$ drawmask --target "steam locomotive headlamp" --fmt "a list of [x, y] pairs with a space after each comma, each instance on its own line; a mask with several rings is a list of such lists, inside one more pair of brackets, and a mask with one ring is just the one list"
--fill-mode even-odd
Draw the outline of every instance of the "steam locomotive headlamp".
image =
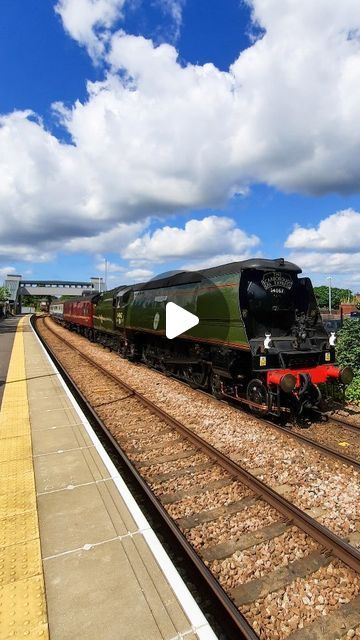
[[340, 378], [343, 384], [347, 385], [351, 383], [353, 379], [354, 375], [353, 370], [350, 366], [346, 366], [341, 370], [340, 374]]
[[282, 390], [286, 393], [291, 393], [294, 389], [296, 385], [297, 380], [295, 376], [289, 373], [282, 376], [280, 383], [280, 386]]

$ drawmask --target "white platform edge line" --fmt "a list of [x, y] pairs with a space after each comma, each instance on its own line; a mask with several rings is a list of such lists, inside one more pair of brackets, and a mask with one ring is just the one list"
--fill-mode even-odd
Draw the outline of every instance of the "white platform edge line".
[[113, 476], [113, 480], [120, 494], [137, 524], [141, 530], [155, 558], [162, 570], [172, 589], [200, 640], [219, 640], [177, 570], [170, 558], [157, 537], [113, 463], [97, 437], [85, 415], [75, 399], [65, 381], [60, 374], [30, 323], [34, 335], [54, 371], [71, 403], [72, 404], [109, 473]]

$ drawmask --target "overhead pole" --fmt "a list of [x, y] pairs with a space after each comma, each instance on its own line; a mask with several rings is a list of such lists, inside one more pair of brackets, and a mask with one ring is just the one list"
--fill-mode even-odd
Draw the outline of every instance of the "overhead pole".
[[331, 316], [332, 310], [332, 277], [330, 276], [328, 276], [327, 279], [329, 282], [329, 313]]

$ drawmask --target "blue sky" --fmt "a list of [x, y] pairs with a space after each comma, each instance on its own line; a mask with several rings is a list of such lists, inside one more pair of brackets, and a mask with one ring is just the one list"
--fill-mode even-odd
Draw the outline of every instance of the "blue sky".
[[102, 273], [105, 257], [109, 264], [109, 284], [140, 280], [172, 268], [196, 268], [255, 255], [293, 258], [319, 284], [331, 273], [334, 284], [360, 290], [360, 183], [359, 84], [360, 42], [352, 34], [360, 33], [360, 11], [356, 0], [345, 0], [347, 11], [306, 0], [298, 7], [288, 0], [275, 1], [205, 0], [2, 0], [0, 8], [0, 174], [0, 275], [13, 271], [40, 278], [84, 279]]

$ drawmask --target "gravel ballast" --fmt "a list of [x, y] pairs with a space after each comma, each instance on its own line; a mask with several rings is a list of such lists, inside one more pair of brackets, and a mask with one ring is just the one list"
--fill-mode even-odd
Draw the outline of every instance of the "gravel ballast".
[[[205, 454], [179, 436], [178, 432], [143, 406], [114, 382], [89, 373], [80, 356], [69, 353], [69, 347], [60, 348], [64, 360], [71, 366], [79, 384], [110, 431], [119, 441], [130, 458], [173, 518], [226, 591], [246, 587], [248, 582], [264, 579], [275, 571], [302, 561], [315, 550], [319, 556], [319, 546], [303, 532], [284, 520], [278, 512], [260, 499]], [[346, 473], [354, 470], [316, 453], [268, 427], [268, 437], [264, 439], [264, 425], [250, 416], [145, 368], [127, 362], [56, 326], [55, 331], [64, 331], [64, 337], [85, 352], [87, 345], [97, 352], [88, 355], [136, 388], [152, 401], [260, 478], [264, 479], [296, 504], [296, 499], [319, 519], [333, 519], [332, 528], [343, 536], [347, 526], [331, 500], [332, 483], [336, 477], [346, 513], [350, 515], [347, 532], [355, 532], [358, 520], [357, 506], [352, 512], [353, 502], [346, 481]], [[295, 630], [306, 627], [359, 595], [359, 576], [335, 559], [327, 558], [326, 565], [306, 578], [296, 578], [291, 574], [290, 583], [280, 589], [275, 587], [271, 576], [272, 592], [257, 598], [249, 605], [237, 604], [263, 640], [283, 640]], [[303, 455], [290, 455], [290, 445], [304, 451]], [[159, 386], [169, 385], [166, 403]], [[309, 462], [309, 453], [317, 456], [305, 469], [305, 454]], [[356, 628], [347, 630], [345, 637], [356, 637]], [[282, 439], [285, 448], [279, 452], [280, 444], [274, 436]], [[250, 460], [248, 448], [252, 442], [254, 455]], [[192, 412], [195, 407], [200, 417], [197, 422]], [[243, 448], [238, 444], [242, 433], [245, 443]], [[332, 474], [328, 464], [336, 467], [336, 475]], [[311, 479], [311, 487], [306, 484], [306, 479]], [[130, 378], [135, 375], [137, 384]], [[121, 364], [122, 371], [115, 370]]]
[[[144, 366], [131, 363], [95, 344], [52, 323], [54, 329], [76, 345], [86, 354], [121, 377], [132, 386], [195, 432], [275, 489], [280, 488], [285, 497], [339, 535], [345, 537], [353, 532], [360, 531], [360, 473], [353, 468], [326, 456], [310, 447], [299, 443], [253, 417], [223, 402], [219, 402], [210, 397]], [[111, 405], [107, 412], [111, 414]]]

